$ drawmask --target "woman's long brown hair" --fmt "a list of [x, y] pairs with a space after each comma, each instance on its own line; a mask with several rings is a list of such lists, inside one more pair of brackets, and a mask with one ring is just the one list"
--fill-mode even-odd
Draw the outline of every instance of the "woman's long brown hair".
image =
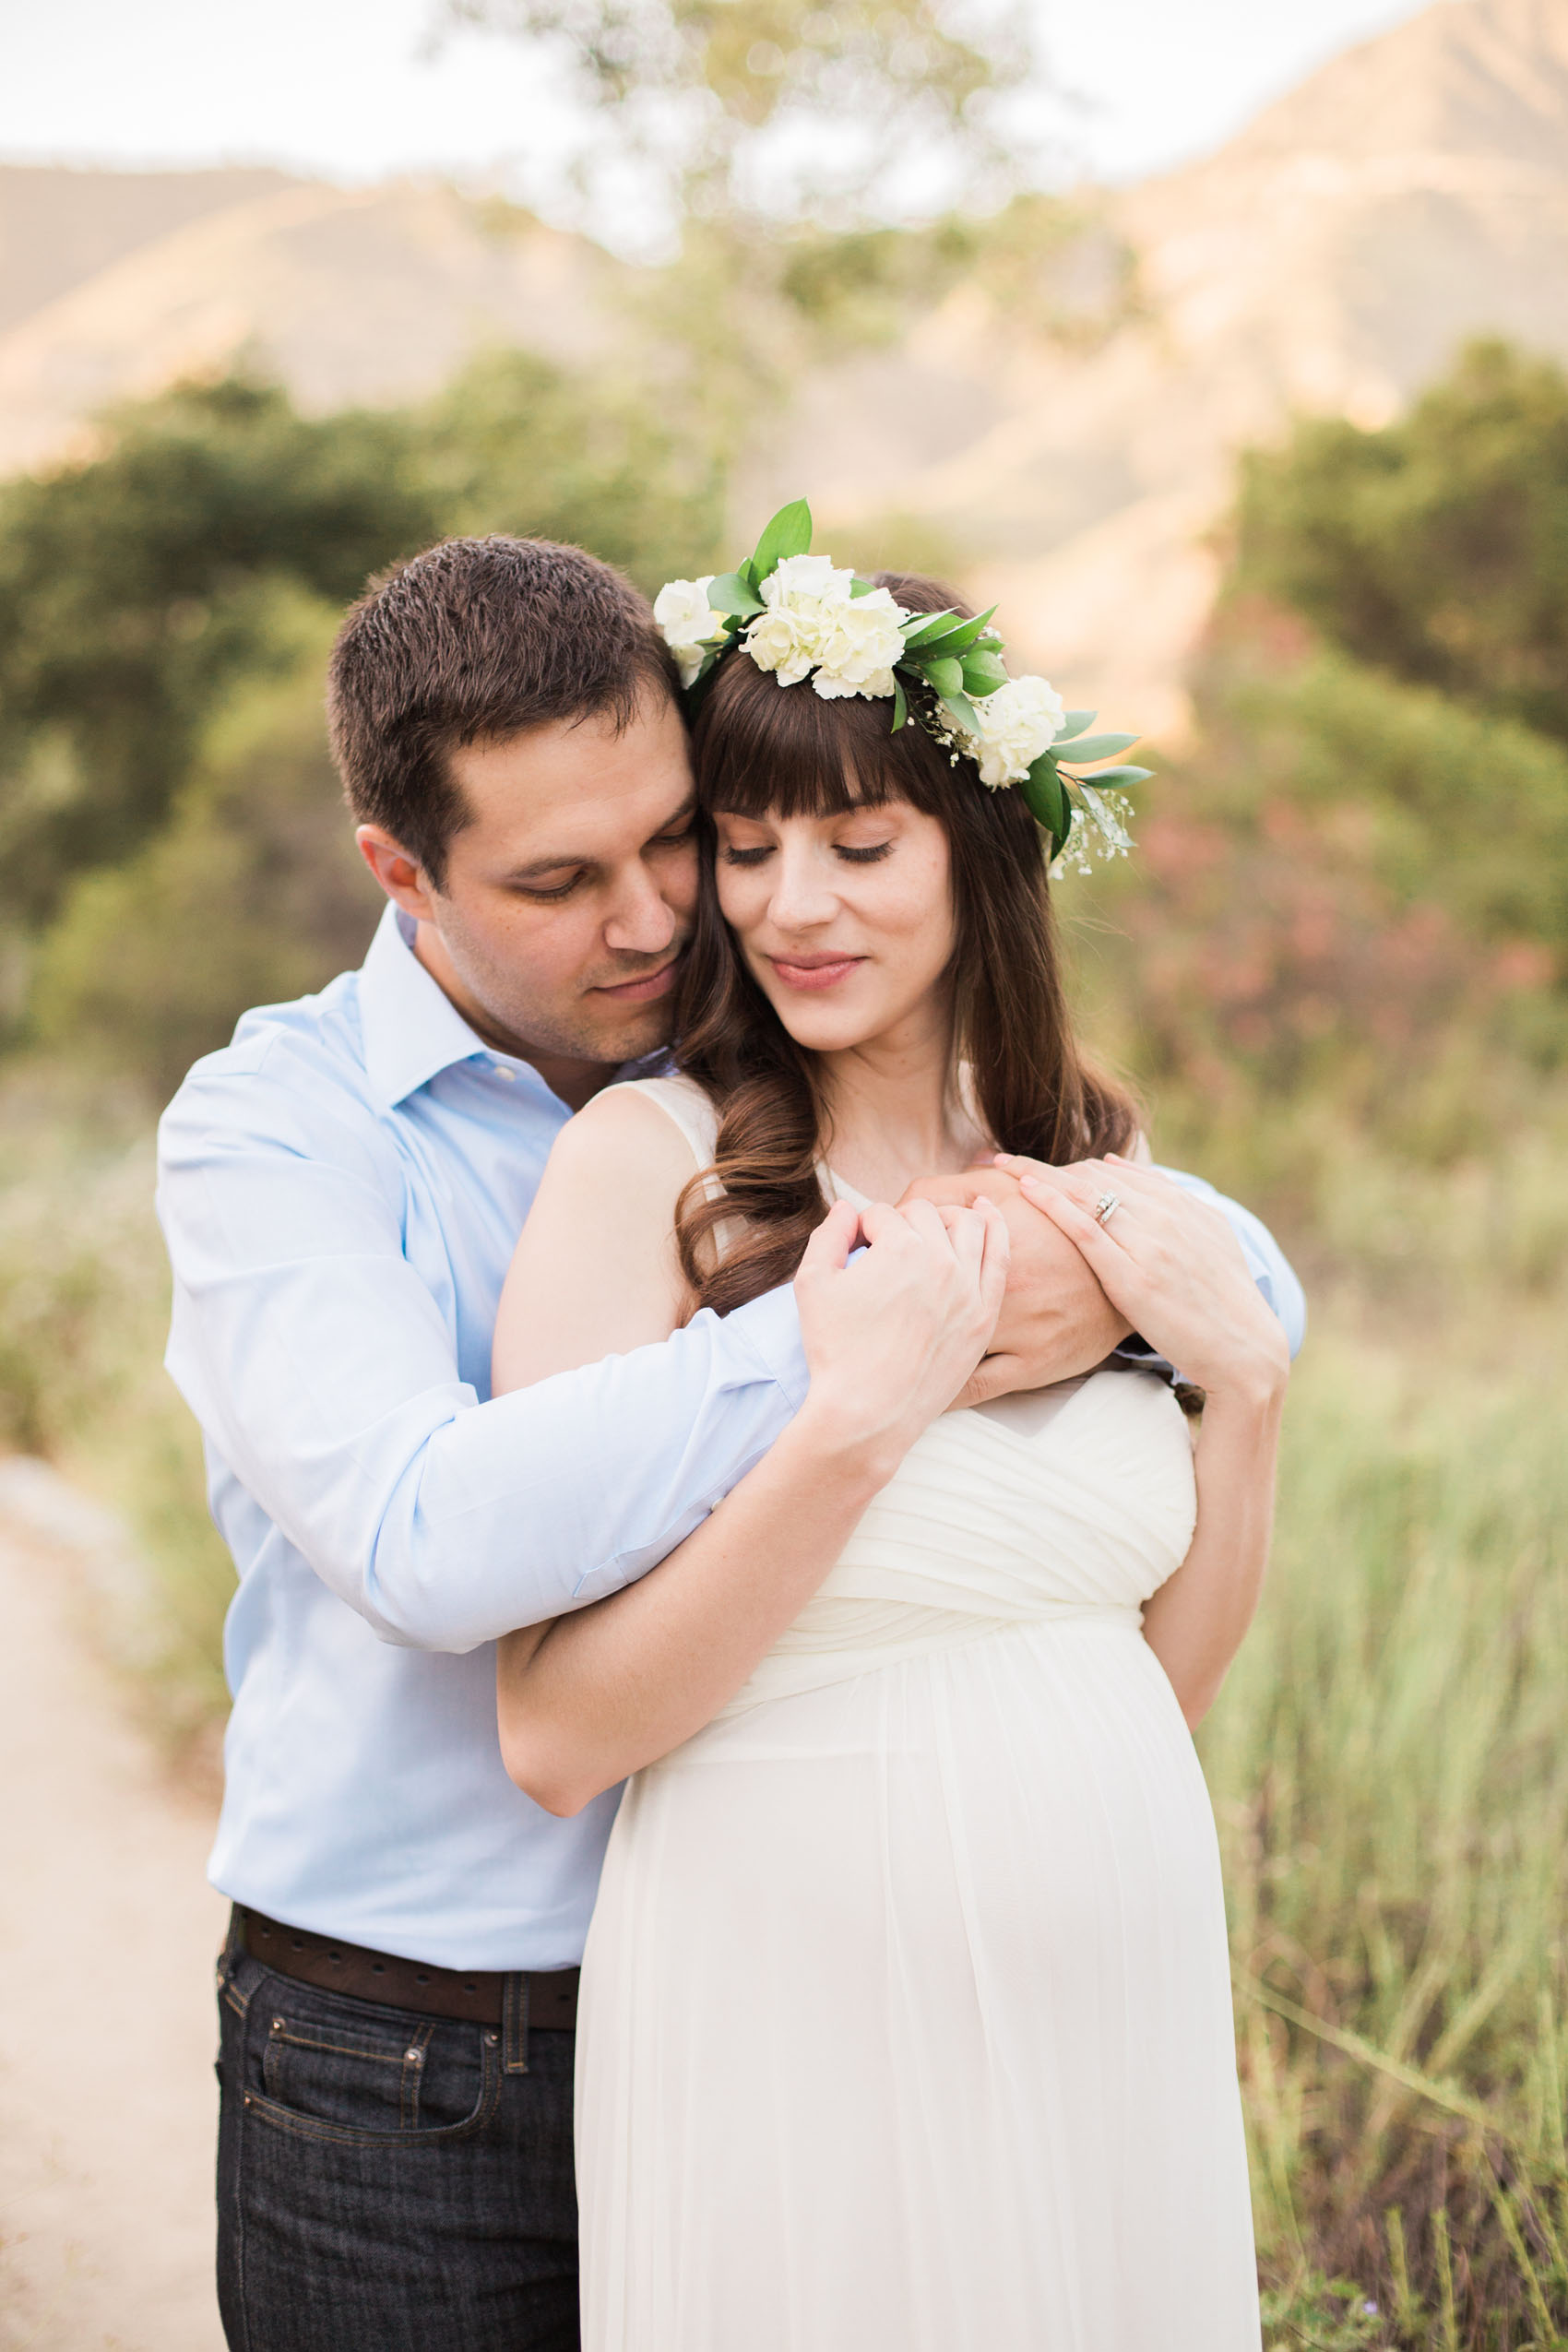
[[[949, 837], [956, 940], [952, 962], [956, 1056], [969, 1066], [978, 1115], [994, 1146], [1057, 1164], [1129, 1146], [1137, 1123], [1131, 1099], [1078, 1056], [1061, 986], [1040, 834], [1017, 791], [982, 787], [973, 762], [951, 756], [914, 720], [894, 734], [886, 700], [823, 700], [805, 683], [784, 688], [742, 653], [731, 652], [712, 679], [693, 729], [704, 861], [698, 911], [676, 1006], [676, 1059], [714, 1101], [719, 1122], [714, 1167], [724, 1197], [709, 1198], [704, 1176], [688, 1184], [677, 1207], [676, 1245], [694, 1306], [727, 1311], [792, 1277], [806, 1242], [826, 1208], [817, 1171], [825, 1111], [814, 1057], [791, 1039], [748, 969], [718, 906], [713, 814], [822, 815], [898, 798], [939, 820]], [[877, 578], [906, 610], [966, 609], [935, 580], [885, 573]], [[719, 1254], [715, 1229], [723, 1225], [728, 1247]]]

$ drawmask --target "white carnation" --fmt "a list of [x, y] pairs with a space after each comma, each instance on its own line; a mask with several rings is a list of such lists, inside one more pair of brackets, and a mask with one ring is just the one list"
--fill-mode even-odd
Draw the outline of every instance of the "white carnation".
[[841, 604], [849, 601], [854, 576], [850, 571], [835, 567], [828, 556], [806, 554], [782, 559], [759, 589], [763, 601], [769, 610], [796, 609], [814, 612], [821, 604]]
[[759, 668], [776, 674], [780, 684], [788, 686], [803, 681], [821, 658], [824, 634], [816, 604], [797, 607], [778, 607], [753, 619], [745, 633], [745, 646]]
[[710, 609], [707, 596], [715, 575], [695, 581], [681, 579], [669, 582], [660, 589], [653, 607], [655, 620], [679, 666], [683, 685], [690, 686], [699, 671], [710, 641], [722, 627], [725, 616]]
[[1035, 675], [1010, 681], [972, 704], [980, 723], [979, 731], [968, 736], [966, 746], [977, 762], [981, 783], [997, 790], [1023, 780], [1035, 760], [1053, 742], [1065, 720], [1064, 704], [1047, 681]]
[[823, 648], [813, 683], [818, 695], [827, 700], [857, 695], [872, 697], [891, 697], [896, 690], [892, 666], [903, 656], [904, 641], [900, 623], [906, 616], [888, 590], [879, 588], [860, 598], [826, 608]]

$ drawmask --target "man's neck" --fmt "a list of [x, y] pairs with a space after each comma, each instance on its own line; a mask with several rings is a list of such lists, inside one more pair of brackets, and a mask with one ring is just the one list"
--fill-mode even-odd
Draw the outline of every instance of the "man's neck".
[[469, 1027], [493, 1050], [529, 1063], [551, 1089], [576, 1112], [598, 1092], [613, 1081], [619, 1065], [548, 1052], [496, 1024], [461, 982], [440, 938], [430, 924], [416, 924], [413, 954]]

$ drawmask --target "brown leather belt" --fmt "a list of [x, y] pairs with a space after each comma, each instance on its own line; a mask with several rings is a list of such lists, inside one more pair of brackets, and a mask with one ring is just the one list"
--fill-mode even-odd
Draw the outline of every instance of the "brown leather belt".
[[546, 1972], [458, 1971], [416, 1962], [284, 1925], [244, 1907], [233, 1907], [232, 1938], [266, 1966], [315, 1988], [438, 2017], [500, 2025], [505, 2022], [507, 1987], [512, 1986], [528, 2029], [572, 2030], [576, 2023], [578, 1968]]

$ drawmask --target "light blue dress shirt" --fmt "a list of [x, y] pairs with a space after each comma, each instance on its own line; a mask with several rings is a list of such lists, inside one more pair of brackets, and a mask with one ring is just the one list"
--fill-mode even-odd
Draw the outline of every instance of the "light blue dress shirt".
[[[803, 1396], [806, 1373], [790, 1293], [780, 1290], [720, 1320], [706, 1312], [669, 1341], [492, 1400], [488, 1364], [500, 1287], [552, 1142], [570, 1112], [529, 1065], [487, 1048], [426, 972], [389, 907], [363, 966], [314, 997], [246, 1015], [229, 1047], [196, 1064], [161, 1122], [159, 1207], [175, 1277], [168, 1367], [205, 1432], [211, 1508], [240, 1575], [224, 1637], [233, 1708], [226, 1743], [226, 1794], [209, 1874], [220, 1892], [289, 1923], [438, 1966], [552, 1969], [579, 1960], [617, 1792], [568, 1821], [548, 1816], [510, 1783], [498, 1752], [491, 1644], [499, 1633], [610, 1594], [666, 1555], [761, 1456]], [[1257, 1220], [1224, 1203], [1259, 1280], [1298, 1345], [1303, 1312], [1296, 1278]]]

